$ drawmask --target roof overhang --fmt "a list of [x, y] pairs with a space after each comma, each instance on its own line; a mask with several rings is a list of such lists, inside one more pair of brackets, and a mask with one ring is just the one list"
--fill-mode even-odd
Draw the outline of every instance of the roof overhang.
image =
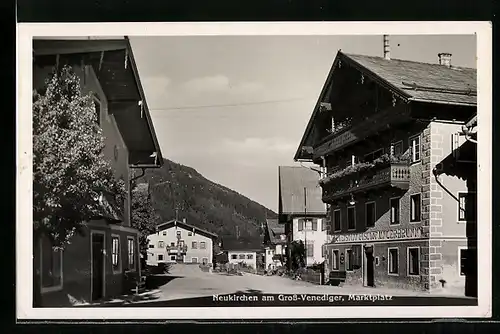
[[125, 36], [124, 38], [104, 39], [34, 39], [33, 44], [33, 52], [36, 62], [47, 65], [64, 64], [91, 65], [94, 70], [108, 102], [108, 112], [114, 115], [120, 132], [129, 151], [129, 167], [134, 168], [160, 168], [163, 162], [160, 146], [158, 142], [132, 50], [129, 39]]

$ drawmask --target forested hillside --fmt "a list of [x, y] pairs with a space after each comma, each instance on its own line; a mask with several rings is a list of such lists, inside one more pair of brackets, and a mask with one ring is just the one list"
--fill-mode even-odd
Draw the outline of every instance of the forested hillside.
[[256, 202], [228, 188], [213, 182], [204, 177], [193, 168], [164, 159], [164, 165], [159, 169], [147, 169], [145, 176], [137, 181], [149, 183], [149, 189], [153, 206], [162, 221], [167, 221], [176, 217], [176, 209], [178, 209], [178, 219], [186, 218], [188, 223], [215, 233], [221, 236], [227, 235], [238, 236], [242, 239], [254, 239], [259, 237], [261, 224], [265, 222], [265, 218], [275, 218], [277, 214]]

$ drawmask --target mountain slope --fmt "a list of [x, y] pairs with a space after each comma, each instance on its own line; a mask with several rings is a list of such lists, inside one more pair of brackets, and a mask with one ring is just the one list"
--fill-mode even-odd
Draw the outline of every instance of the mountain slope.
[[188, 223], [215, 233], [222, 237], [230, 235], [234, 236], [238, 233], [241, 239], [254, 239], [260, 237], [260, 227], [266, 218], [275, 218], [277, 214], [254, 201], [230, 189], [205, 178], [193, 168], [164, 159], [163, 168], [147, 170], [145, 175], [138, 182], [148, 182], [154, 211], [160, 216], [162, 222], [175, 218], [177, 207], [179, 219], [186, 218]]

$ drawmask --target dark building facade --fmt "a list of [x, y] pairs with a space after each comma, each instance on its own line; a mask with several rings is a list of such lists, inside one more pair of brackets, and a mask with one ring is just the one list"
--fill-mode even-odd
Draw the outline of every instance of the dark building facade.
[[476, 112], [476, 70], [451, 66], [450, 54], [439, 54], [439, 65], [377, 57], [345, 54], [339, 50], [295, 156], [295, 161], [311, 161], [327, 170], [319, 182], [322, 188], [322, 201], [328, 205], [328, 232], [333, 238], [325, 246], [327, 272], [338, 272], [348, 285], [411, 289], [460, 295], [475, 293], [465, 289], [467, 277], [473, 274], [474, 261], [464, 255], [474, 246], [470, 243], [474, 228], [467, 222], [475, 219], [475, 190], [469, 188], [465, 180], [451, 173], [443, 173], [444, 161], [460, 147], [467, 144], [467, 139], [460, 134], [462, 127]]

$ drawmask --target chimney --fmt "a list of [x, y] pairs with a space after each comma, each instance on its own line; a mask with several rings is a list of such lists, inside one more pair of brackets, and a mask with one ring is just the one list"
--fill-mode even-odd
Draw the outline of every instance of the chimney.
[[451, 58], [452, 54], [450, 53], [440, 53], [438, 54], [439, 60], [439, 64], [442, 65], [449, 67], [451, 67]]
[[389, 40], [389, 36], [387, 35], [383, 35], [384, 47], [384, 59], [390, 60], [390, 51]]

